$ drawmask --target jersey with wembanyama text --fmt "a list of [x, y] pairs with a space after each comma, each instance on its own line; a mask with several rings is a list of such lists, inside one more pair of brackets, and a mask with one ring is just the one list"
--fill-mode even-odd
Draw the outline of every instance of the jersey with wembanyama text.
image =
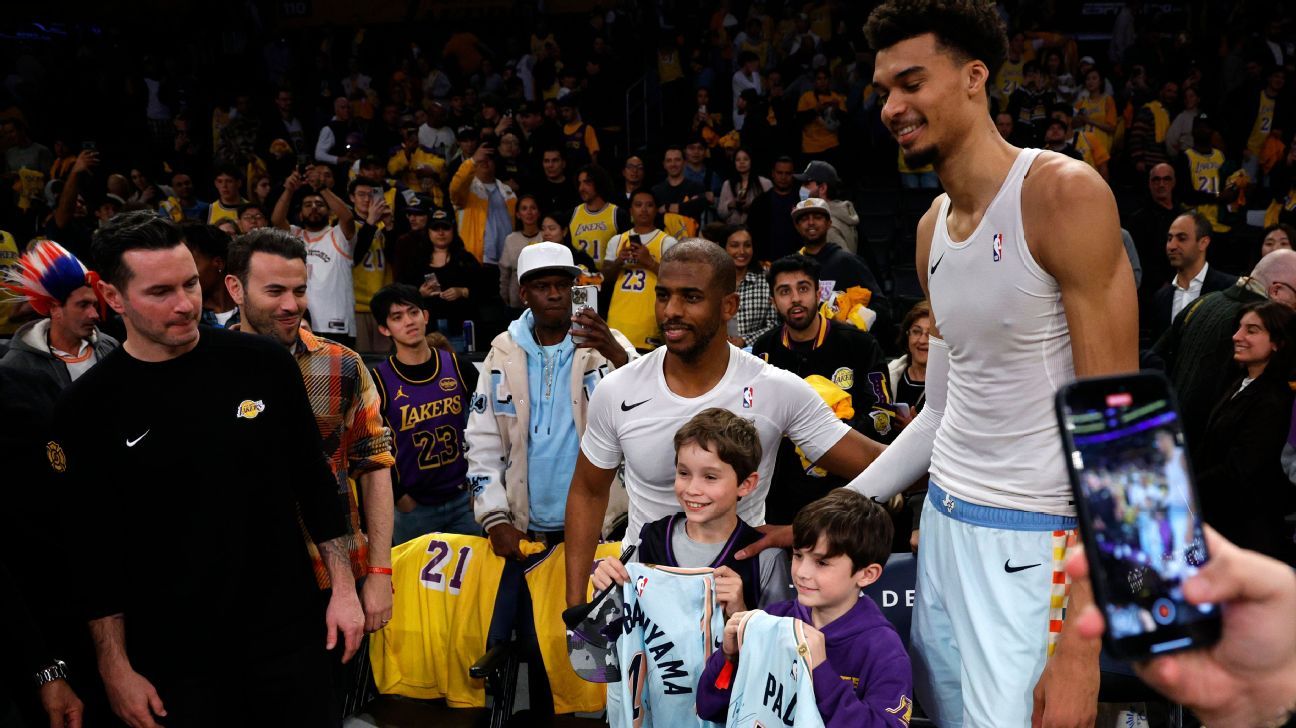
[[684, 728], [688, 726], [718, 726], [697, 716], [696, 707], [697, 686], [707, 659], [720, 645], [725, 621], [722, 607], [715, 597], [713, 570], [660, 567], [632, 563], [625, 565], [630, 579], [621, 587], [623, 608], [616, 648], [621, 671], [621, 682], [609, 684], [608, 717], [611, 728]]

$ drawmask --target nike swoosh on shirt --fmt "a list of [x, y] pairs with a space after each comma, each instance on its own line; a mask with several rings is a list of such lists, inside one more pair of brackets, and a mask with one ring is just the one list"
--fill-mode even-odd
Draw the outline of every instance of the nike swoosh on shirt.
[[1006, 560], [1004, 566], [1005, 573], [1014, 573], [1040, 566], [1042, 563], [1038, 563], [1022, 566], [1010, 566], [1010, 560]]
[[621, 405], [621, 410], [627, 412], [651, 400], [650, 398], [634, 404], [627, 405], [624, 399]]
[[138, 443], [151, 432], [151, 428], [133, 440], [128, 438], [126, 441], [126, 445], [128, 448], [133, 447]]
[[943, 259], [944, 253], [942, 253], [941, 257], [937, 259], [935, 263], [931, 265], [930, 269], [929, 276], [934, 274], [937, 268]]

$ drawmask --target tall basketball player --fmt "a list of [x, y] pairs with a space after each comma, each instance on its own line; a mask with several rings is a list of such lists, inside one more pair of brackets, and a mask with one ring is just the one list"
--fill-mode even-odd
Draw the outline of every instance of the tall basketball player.
[[[987, 84], [1006, 55], [1007, 38], [993, 3], [977, 0], [889, 0], [871, 14], [866, 31], [877, 56], [874, 83], [885, 102], [882, 114], [911, 168], [933, 163], [945, 190], [918, 224], [916, 265], [934, 315], [927, 383], [928, 406], [891, 447], [849, 487], [878, 499], [890, 496], [929, 471], [931, 483], [923, 515], [912, 642], [916, 693], [932, 719], [940, 726], [1089, 726], [1094, 722], [1098, 687], [1097, 644], [1077, 637], [1064, 617], [1068, 595], [1061, 557], [1077, 526], [1053, 408], [1055, 391], [1074, 377], [1134, 371], [1137, 367], [1137, 308], [1132, 270], [1122, 247], [1116, 205], [1107, 184], [1086, 164], [1046, 151], [1016, 149], [1000, 137], [988, 112]], [[1087, 583], [1070, 586], [1072, 606], [1090, 601]]]

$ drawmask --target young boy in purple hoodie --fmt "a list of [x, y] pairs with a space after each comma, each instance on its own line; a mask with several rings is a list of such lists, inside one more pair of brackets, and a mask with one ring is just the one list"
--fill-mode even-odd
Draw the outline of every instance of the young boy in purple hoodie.
[[[871, 599], [861, 597], [860, 590], [878, 579], [889, 554], [893, 531], [890, 517], [876, 502], [853, 491], [839, 489], [803, 508], [794, 519], [792, 572], [798, 599], [769, 605], [765, 611], [774, 616], [790, 616], [805, 622], [817, 707], [826, 726], [907, 728], [912, 711], [912, 676], [910, 660], [894, 628]], [[701, 677], [697, 697], [697, 715], [707, 720], [725, 722], [731, 695], [732, 678], [741, 657], [736, 637], [743, 613], [732, 615], [724, 630], [722, 651], [713, 652]], [[760, 644], [744, 643], [744, 649], [761, 650]]]

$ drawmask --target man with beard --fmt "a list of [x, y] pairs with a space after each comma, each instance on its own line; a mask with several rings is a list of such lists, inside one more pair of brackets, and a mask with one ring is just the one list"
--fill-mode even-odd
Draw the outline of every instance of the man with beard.
[[30, 371], [46, 377], [63, 389], [118, 347], [118, 341], [97, 329], [100, 318], [99, 299], [93, 285], [98, 279], [71, 253], [52, 241], [42, 241], [20, 259], [15, 267], [0, 278], [0, 285], [31, 305], [43, 317], [27, 323], [18, 329], [7, 352], [0, 360], [0, 366]]
[[[752, 354], [803, 379], [817, 374], [848, 395], [853, 412], [849, 417], [834, 407], [836, 414], [857, 430], [876, 441], [886, 443], [895, 438], [886, 361], [881, 348], [873, 336], [849, 324], [829, 320], [818, 312], [820, 266], [813, 258], [797, 254], [774, 261], [767, 273], [773, 304], [784, 324], [760, 337], [753, 346]], [[770, 492], [767, 515], [773, 523], [790, 523], [801, 507], [845, 484], [844, 479], [828, 475], [821, 467], [808, 468], [796, 446], [786, 438], [780, 443], [774, 479], [781, 486]], [[839, 393], [825, 385], [815, 389], [827, 397], [840, 397]]]
[[[314, 336], [301, 322], [307, 307], [307, 250], [300, 240], [280, 230], [265, 228], [241, 236], [231, 245], [224, 285], [241, 311], [240, 330], [272, 338], [292, 351], [303, 377], [336, 484], [336, 497], [349, 513], [351, 566], [356, 580], [364, 579], [361, 596], [366, 632], [378, 630], [391, 617], [390, 553], [393, 517], [391, 436], [380, 415], [378, 391], [360, 355], [337, 343]], [[317, 579], [324, 590], [331, 585], [318, 553], [312, 549]], [[348, 482], [348, 477], [358, 482], [364, 516]]]
[[862, 259], [827, 239], [832, 224], [831, 211], [828, 201], [818, 198], [809, 198], [798, 203], [792, 210], [791, 217], [803, 244], [801, 253], [815, 260], [820, 265], [820, 277], [825, 284], [831, 283], [832, 291], [845, 291], [853, 287], [862, 287], [872, 292], [868, 307], [879, 315], [872, 328], [881, 329], [890, 321], [889, 304], [874, 275]]
[[624, 480], [629, 501], [629, 523], [624, 541], [635, 543], [641, 526], [679, 511], [674, 492], [674, 459], [662, 455], [673, 451], [672, 439], [680, 423], [708, 407], [720, 407], [753, 420], [762, 440], [761, 480], [753, 494], [739, 503], [739, 516], [754, 527], [765, 524], [765, 505], [779, 441], [786, 434], [802, 449], [808, 460], [841, 477], [854, 477], [883, 449], [839, 420], [806, 382], [729, 344], [724, 334], [727, 321], [735, 315], [739, 304], [732, 258], [719, 246], [699, 238], [679, 242], [662, 257], [655, 289], [655, 315], [664, 333], [665, 345], [609, 375], [590, 398], [587, 426], [567, 499], [565, 524], [566, 542], [567, 600], [570, 606], [584, 602], [596, 544], [613, 477], [624, 461]]
[[1099, 643], [1074, 631], [1074, 619], [1091, 601], [1087, 583], [1065, 583], [1062, 554], [1076, 535], [1076, 515], [1053, 406], [1057, 389], [1072, 378], [1134, 372], [1137, 368], [1137, 300], [1111, 190], [1091, 166], [1051, 152], [1016, 148], [1003, 139], [987, 113], [987, 85], [1006, 55], [1007, 35], [992, 5], [971, 1], [889, 0], [872, 12], [865, 32], [877, 55], [874, 82], [883, 103], [881, 115], [910, 165], [933, 164], [945, 190], [917, 225], [916, 268], [934, 316], [925, 386], [927, 405], [868, 470], [848, 486], [875, 499], [886, 499], [931, 473], [923, 514], [912, 640], [915, 692], [931, 720], [943, 726], [1092, 726], [1097, 709]]
[[[355, 342], [355, 311], [352, 267], [356, 229], [352, 210], [328, 187], [303, 186], [303, 179], [295, 170], [287, 179], [271, 216], [273, 227], [288, 231], [305, 243], [310, 263], [307, 267], [310, 296], [309, 312], [312, 331], [332, 338], [345, 346], [353, 347]], [[289, 206], [295, 199], [299, 207], [300, 226], [290, 224], [288, 217]], [[337, 224], [328, 225], [330, 214], [336, 217]]]
[[[95, 234], [94, 249], [105, 302], [125, 319], [126, 342], [65, 391], [55, 411], [55, 436], [45, 451], [64, 501], [72, 552], [95, 553], [104, 560], [78, 576], [80, 605], [94, 639], [100, 671], [114, 712], [132, 726], [156, 726], [154, 716], [165, 716], [167, 725], [339, 725], [339, 713], [331, 704], [328, 651], [344, 638], [343, 660], [349, 660], [358, 646], [364, 621], [348, 562], [346, 525], [299, 370], [284, 348], [261, 338], [197, 326], [201, 304], [197, 270], [177, 226], [149, 211], [118, 215]], [[302, 538], [303, 526], [320, 550], [333, 585], [333, 596], [323, 611]], [[249, 651], [249, 634], [274, 635]]]

